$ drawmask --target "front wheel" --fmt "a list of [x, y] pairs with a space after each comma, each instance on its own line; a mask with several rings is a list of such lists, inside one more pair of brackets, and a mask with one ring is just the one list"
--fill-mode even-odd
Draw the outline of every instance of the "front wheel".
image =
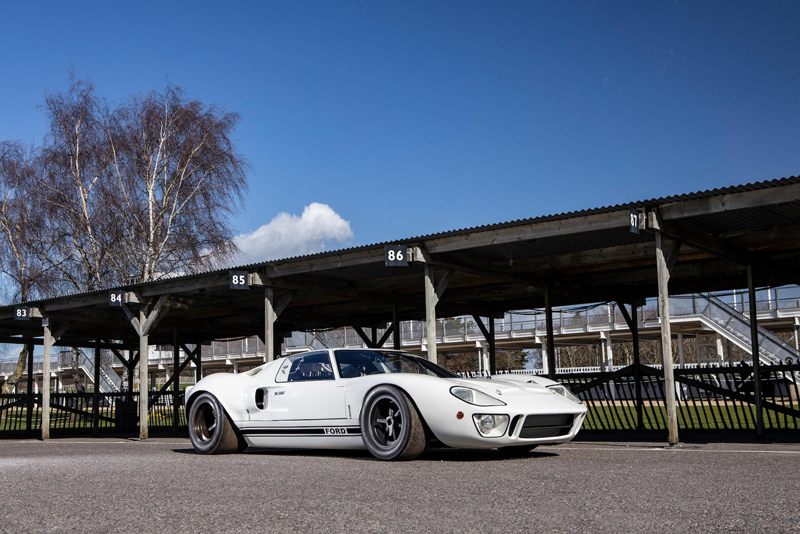
[[189, 433], [191, 441], [196, 451], [202, 454], [224, 454], [242, 452], [247, 446], [245, 440], [235, 427], [219, 401], [214, 395], [204, 392], [192, 404], [189, 416]]
[[363, 441], [371, 454], [381, 460], [403, 460], [414, 459], [424, 452], [426, 444], [425, 431], [416, 408], [402, 391], [392, 386], [379, 386], [368, 394], [364, 402], [360, 418]]

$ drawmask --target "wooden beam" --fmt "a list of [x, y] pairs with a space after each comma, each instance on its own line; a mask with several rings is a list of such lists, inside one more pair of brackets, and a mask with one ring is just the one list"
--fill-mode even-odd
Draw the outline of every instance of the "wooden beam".
[[389, 326], [384, 333], [377, 343], [376, 348], [382, 348], [385, 343], [388, 339], [388, 338], [394, 331], [395, 324], [391, 324], [393, 325]]
[[394, 332], [393, 339], [393, 348], [397, 350], [401, 348], [401, 334], [399, 316], [398, 309], [395, 304], [392, 308], [392, 331]]
[[486, 327], [481, 317], [477, 315], [472, 315], [473, 319], [477, 324], [489, 346], [489, 374], [496, 374], [496, 340], [494, 319], [490, 317], [489, 320], [489, 328]]
[[664, 235], [660, 232], [656, 232], [656, 250], [658, 285], [659, 290], [658, 303], [659, 313], [661, 320], [661, 338], [664, 376], [664, 391], [667, 416], [668, 432], [668, 440], [670, 445], [676, 445], [679, 441], [676, 403], [675, 394], [675, 387], [671, 332], [668, 285], [670, 274], [665, 250]]
[[366, 334], [360, 326], [353, 326], [352, 328], [362, 340], [368, 348], [375, 348], [371, 339]]
[[616, 212], [586, 215], [551, 221], [537, 221], [510, 227], [471, 233], [455, 236], [426, 240], [424, 246], [430, 254], [434, 254], [487, 246], [523, 242], [550, 237], [561, 236], [591, 231], [618, 228], [629, 228], [629, 213], [626, 209]]
[[[462, 259], [464, 258], [455, 259], [449, 258], [443, 255], [420, 254], [424, 262], [432, 264], [441, 268], [489, 277], [494, 279], [542, 287], [547, 284], [547, 278], [531, 274], [522, 274], [513, 271], [509, 268], [493, 264], [484, 263], [480, 264]], [[414, 257], [418, 258], [416, 251]]]
[[265, 287], [264, 304], [264, 338], [265, 352], [264, 361], [269, 362], [273, 361], [275, 357], [274, 344], [274, 324], [277, 317], [274, 306], [274, 291], [272, 287]]
[[433, 363], [437, 363], [437, 341], [436, 328], [437, 324], [436, 317], [436, 305], [438, 301], [434, 287], [434, 266], [430, 264], [425, 264], [424, 269], [424, 284], [425, 306], [426, 323], [427, 359]]
[[[146, 332], [140, 330], [139, 335], [139, 404], [139, 421], [140, 439], [144, 440], [148, 438], [149, 433], [148, 428], [149, 402], [149, 368], [148, 337]], [[139, 317], [138, 321], [140, 325], [145, 324], [147, 317], [143, 306], [139, 311]]]
[[793, 184], [783, 186], [716, 196], [708, 198], [687, 200], [658, 206], [663, 220], [672, 220], [708, 214], [725, 212], [735, 210], [783, 204], [800, 200], [800, 184]]
[[674, 238], [684, 241], [718, 256], [738, 263], [744, 266], [751, 265], [774, 276], [780, 277], [793, 284], [800, 284], [800, 276], [791, 271], [787, 271], [776, 267], [769, 259], [749, 250], [730, 245], [724, 241], [710, 234], [703, 232], [684, 223], [675, 221], [671, 222], [665, 220], [657, 212], [647, 212], [647, 226], [650, 231], [661, 232]]
[[666, 259], [668, 271], [671, 273], [676, 262], [678, 255], [680, 249], [682, 244], [682, 239], [675, 239], [672, 244], [667, 255]]
[[546, 346], [547, 356], [548, 376], [551, 380], [555, 379], [556, 369], [555, 347], [554, 338], [552, 308], [552, 304], [550, 301], [550, 287], [546, 285], [544, 295], [546, 327]]
[[442, 297], [447, 287], [454, 272], [452, 269], [447, 269], [440, 279], [436, 286], [436, 290], [435, 291], [437, 303]]
[[51, 377], [50, 379], [51, 369], [51, 348], [53, 344], [53, 337], [51, 334], [49, 319], [42, 320], [44, 334], [43, 371], [42, 404], [41, 427], [41, 438], [45, 440], [50, 438], [50, 404], [51, 400], [50, 391]]
[[305, 260], [301, 262], [291, 262], [278, 265], [273, 263], [265, 268], [264, 277], [269, 278], [278, 278], [293, 275], [310, 273], [374, 263], [385, 263], [385, 251], [382, 245], [378, 248], [353, 252], [344, 251], [340, 254]]
[[174, 380], [174, 384], [172, 394], [173, 418], [173, 435], [178, 435], [180, 412], [178, 408], [179, 404], [180, 380], [180, 374], [183, 368], [179, 369], [180, 352], [179, 341], [179, 333], [177, 329], [173, 329], [173, 373], [171, 379]]
[[[125, 313], [128, 318], [130, 323], [133, 327], [137, 335], [141, 337], [142, 333], [141, 325], [139, 319], [135, 317], [127, 305], [123, 302], [121, 307]], [[144, 320], [144, 313], [141, 313], [142, 320]]]
[[294, 297], [297, 291], [290, 291], [284, 295], [275, 307], [274, 311], [276, 318], [280, 316]]
[[142, 330], [145, 335], [149, 335], [158, 323], [163, 317], [166, 314], [167, 310], [162, 310], [170, 295], [161, 295], [153, 308], [148, 314], [143, 326]]
[[99, 435], [100, 397], [100, 367], [101, 361], [99, 345], [100, 341], [99, 338], [95, 338], [93, 380], [94, 384], [92, 414], [92, 433], [95, 438]]
[[754, 391], [755, 401], [757, 432], [757, 437], [763, 437], [764, 433], [763, 406], [762, 388], [760, 368], [760, 356], [757, 317], [757, 306], [754, 279], [752, 266], [748, 266], [747, 271], [748, 290], [749, 300], [749, 318], [751, 333], [751, 353], [753, 368]]

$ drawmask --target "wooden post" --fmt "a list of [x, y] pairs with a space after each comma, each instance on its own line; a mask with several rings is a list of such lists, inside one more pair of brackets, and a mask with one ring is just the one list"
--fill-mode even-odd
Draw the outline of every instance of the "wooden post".
[[398, 314], [397, 305], [395, 304], [392, 308], [393, 347], [395, 349], [401, 349], [401, 335], [399, 318]]
[[100, 341], [98, 337], [95, 339], [94, 356], [94, 375], [93, 379], [94, 383], [92, 413], [92, 430], [93, 436], [97, 437], [99, 434], [99, 414], [100, 394], [100, 390], [99, 386], [100, 382], [100, 352], [99, 345]]
[[195, 372], [196, 376], [195, 377], [195, 383], [199, 382], [203, 378], [202, 371], [202, 359], [201, 357], [202, 345], [197, 344], [195, 347], [193, 354], [195, 358], [196, 369]]
[[265, 334], [264, 336], [265, 352], [264, 362], [269, 362], [273, 361], [275, 357], [274, 332], [275, 313], [274, 306], [274, 290], [270, 287], [265, 287], [265, 297], [264, 301], [265, 307]]
[[180, 364], [180, 358], [179, 335], [176, 328], [173, 332], [173, 385], [172, 397], [173, 419], [173, 435], [177, 435], [179, 426], [179, 412], [180, 374], [179, 370]]
[[495, 323], [494, 318], [488, 316], [489, 326], [489, 364], [490, 374], [497, 374], [496, 363], [496, 346], [495, 327]]
[[33, 384], [34, 384], [33, 376], [34, 370], [34, 356], [33, 352], [34, 348], [33, 344], [27, 343], [28, 361], [27, 384], [27, 395], [28, 407], [26, 416], [27, 432], [29, 436], [33, 436], [33, 414], [35, 397]]
[[127, 389], [128, 391], [127, 400], [131, 401], [133, 397], [134, 375], [134, 367], [135, 355], [133, 350], [128, 350], [128, 364], [126, 364], [128, 385]]
[[664, 238], [662, 232], [656, 231], [656, 254], [658, 285], [659, 292], [658, 301], [659, 313], [661, 320], [661, 335], [664, 377], [665, 381], [664, 387], [669, 435], [668, 439], [671, 446], [679, 442], [675, 391], [675, 387], [672, 350], [668, 284], [670, 275], [664, 248]]
[[753, 369], [755, 404], [756, 411], [757, 433], [757, 437], [763, 437], [764, 433], [763, 408], [762, 388], [760, 370], [760, 359], [757, 318], [757, 307], [752, 266], [748, 264], [747, 272], [749, 299], [749, 307], [750, 311], [749, 315], [751, 331], [751, 349]]
[[51, 394], [50, 396], [51, 350], [53, 339], [51, 333], [49, 319], [45, 318], [43, 321], [43, 376], [42, 399], [42, 417], [41, 436], [43, 440], [50, 438], [50, 412]]
[[433, 363], [437, 363], [437, 347], [436, 324], [436, 316], [435, 309], [437, 301], [436, 293], [434, 287], [434, 266], [426, 263], [424, 266], [424, 287], [427, 333], [426, 331], [427, 349], [427, 359]]
[[556, 369], [556, 365], [554, 341], [552, 307], [550, 302], [549, 287], [546, 286], [544, 290], [545, 309], [546, 321], [546, 339], [547, 373], [548, 378], [555, 379]]
[[[140, 439], [148, 439], [149, 392], [149, 368], [148, 345], [148, 335], [143, 332], [140, 334], [139, 353], [139, 416]], [[144, 307], [139, 310], [139, 324], [144, 325], [147, 318]]]
[[638, 317], [637, 304], [631, 304], [631, 322], [630, 327], [633, 340], [634, 374], [636, 402], [637, 430], [644, 431], [643, 408], [642, 379], [638, 325]]

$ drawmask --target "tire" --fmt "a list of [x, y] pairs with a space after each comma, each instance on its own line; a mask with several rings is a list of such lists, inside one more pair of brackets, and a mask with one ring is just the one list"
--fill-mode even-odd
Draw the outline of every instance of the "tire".
[[191, 406], [188, 423], [190, 439], [196, 451], [202, 454], [229, 454], [243, 451], [247, 445], [242, 435], [235, 426], [217, 398], [210, 393], [204, 392], [195, 399]]
[[424, 452], [426, 445], [425, 429], [415, 407], [403, 392], [392, 386], [378, 386], [367, 395], [361, 411], [360, 422], [363, 440], [370, 453], [376, 458], [382, 460], [409, 460], [417, 457]]

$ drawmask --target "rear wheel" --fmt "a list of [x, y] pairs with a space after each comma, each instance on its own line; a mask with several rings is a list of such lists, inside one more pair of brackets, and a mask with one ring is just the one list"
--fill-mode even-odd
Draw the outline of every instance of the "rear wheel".
[[365, 400], [361, 413], [360, 422], [364, 444], [372, 455], [381, 460], [406, 460], [416, 458], [425, 450], [426, 442], [425, 430], [416, 408], [402, 391], [392, 386], [380, 386], [370, 392]]
[[232, 422], [217, 398], [206, 391], [200, 395], [192, 404], [189, 416], [189, 432], [191, 441], [196, 451], [202, 454], [224, 454], [240, 452], [246, 448], [247, 444]]

